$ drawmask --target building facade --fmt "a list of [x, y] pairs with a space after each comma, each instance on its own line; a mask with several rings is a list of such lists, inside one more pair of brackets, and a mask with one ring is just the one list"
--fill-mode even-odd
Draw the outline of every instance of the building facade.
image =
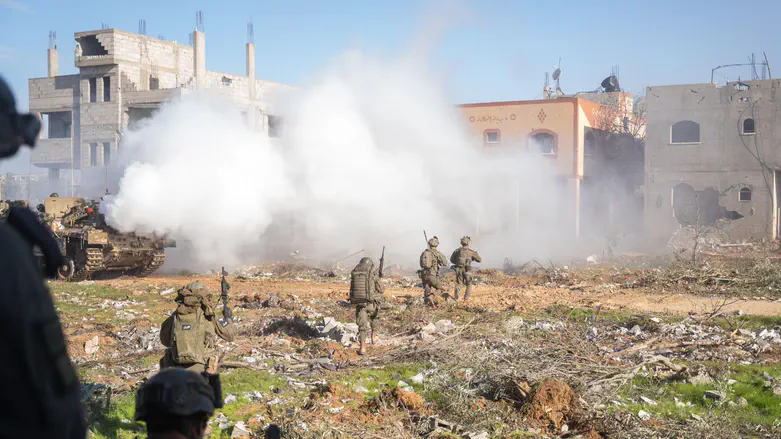
[[[486, 148], [519, 148], [531, 154], [542, 155], [553, 162], [558, 183], [554, 193], [558, 201], [562, 228], [575, 236], [588, 235], [603, 235], [614, 232], [632, 230], [642, 223], [642, 195], [638, 195], [643, 183], [643, 162], [642, 143], [622, 128], [623, 122], [619, 112], [593, 100], [574, 97], [562, 97], [542, 100], [464, 104], [460, 106], [465, 123], [475, 135], [480, 135]], [[608, 93], [595, 94], [600, 99], [607, 99]], [[632, 111], [630, 107], [623, 106], [623, 111]], [[627, 95], [620, 92], [621, 101]]]
[[660, 239], [667, 239], [682, 226], [708, 227], [718, 221], [719, 228], [733, 242], [774, 239], [779, 236], [779, 194], [781, 187], [781, 151], [776, 147], [781, 139], [778, 94], [781, 90], [781, 80], [757, 80], [730, 82], [723, 86], [709, 83], [701, 84], [647, 87], [647, 143], [645, 151], [645, 201], [646, 223], [650, 233]]
[[73, 60], [80, 73], [59, 76], [59, 55], [55, 46], [48, 50], [48, 77], [29, 79], [29, 109], [43, 119], [45, 129], [37, 146], [32, 152], [32, 164], [49, 170], [50, 181], [57, 181], [61, 170], [95, 171], [110, 165], [117, 152], [123, 130], [148, 117], [164, 102], [198, 88], [219, 87], [233, 99], [245, 115], [248, 125], [255, 130], [273, 133], [275, 121], [273, 108], [268, 96], [289, 86], [255, 78], [255, 49], [252, 43], [246, 43], [246, 76], [205, 70], [205, 32], [193, 31], [193, 47], [113, 29], [74, 33], [77, 44]]

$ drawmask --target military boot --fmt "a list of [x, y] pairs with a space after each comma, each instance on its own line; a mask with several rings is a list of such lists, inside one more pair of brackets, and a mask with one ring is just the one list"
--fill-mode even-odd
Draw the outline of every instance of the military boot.
[[360, 355], [365, 355], [365, 342], [364, 337], [361, 336], [360, 341], [360, 345], [358, 353]]
[[459, 286], [457, 286], [455, 287], [454, 298], [456, 302], [459, 300], [460, 290]]
[[377, 343], [377, 336], [374, 330], [373, 332], [372, 330], [371, 335], [371, 341], [372, 345], [376, 345]]
[[427, 285], [425, 286], [424, 287], [424, 305], [429, 306], [434, 306], [434, 304], [432, 299], [431, 288], [431, 287]]
[[465, 302], [468, 301], [472, 289], [472, 285], [470, 283], [468, 286], [467, 284], [466, 290], [464, 296], [464, 300]]

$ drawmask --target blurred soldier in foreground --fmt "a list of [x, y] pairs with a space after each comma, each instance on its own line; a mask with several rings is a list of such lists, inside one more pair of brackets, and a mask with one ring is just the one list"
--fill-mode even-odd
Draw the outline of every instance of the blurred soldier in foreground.
[[444, 254], [437, 250], [439, 239], [435, 236], [427, 241], [428, 248], [421, 253], [420, 260], [420, 264], [421, 270], [417, 271], [422, 281], [424, 292], [424, 304], [428, 306], [435, 306], [434, 293], [430, 290], [433, 288], [439, 290], [441, 295], [448, 297], [440, 282], [439, 272], [441, 267], [447, 266], [447, 259]]
[[[86, 437], [86, 426], [80, 402], [80, 385], [75, 371], [67, 354], [67, 348], [60, 323], [51, 297], [43, 281], [39, 264], [33, 255], [33, 246], [38, 247], [43, 254], [47, 276], [54, 277], [63, 260], [55, 241], [29, 209], [10, 207], [6, 221], [0, 223], [0, 333], [4, 336], [0, 348], [0, 374], [4, 379], [3, 389], [0, 393], [0, 436], [18, 438], [55, 438], [82, 439]], [[11, 157], [24, 144], [34, 146], [41, 126], [39, 120], [31, 114], [21, 115], [16, 112], [14, 97], [4, 80], [0, 77], [0, 158]]]
[[160, 362], [160, 368], [179, 367], [198, 372], [217, 373], [218, 362], [219, 356], [216, 351], [216, 338], [219, 337], [229, 342], [233, 341], [235, 337], [231, 310], [226, 303], [222, 310], [223, 318], [219, 319], [215, 316], [214, 307], [211, 294], [205, 285], [197, 281], [188, 284], [177, 291], [177, 295], [175, 300], [178, 305], [175, 311], [163, 322], [160, 333], [161, 342], [167, 348], [163, 357]]
[[470, 237], [464, 235], [460, 242], [462, 247], [454, 251], [450, 259], [453, 264], [453, 268], [456, 273], [455, 300], [459, 300], [460, 286], [465, 284], [466, 288], [464, 296], [464, 301], [468, 301], [472, 287], [472, 278], [470, 273], [472, 269], [471, 265], [472, 261], [480, 263], [482, 259], [476, 251], [469, 248], [470, 241]]
[[200, 439], [205, 437], [208, 421], [216, 409], [222, 407], [222, 395], [219, 375], [201, 374], [179, 368], [172, 368], [161, 371], [140, 387], [136, 396], [135, 421], [145, 421], [149, 439]]
[[374, 271], [372, 259], [365, 257], [360, 260], [358, 265], [351, 271], [350, 301], [356, 308], [356, 322], [359, 327], [359, 332], [358, 336], [360, 345], [359, 354], [364, 356], [365, 352], [365, 340], [370, 329], [372, 345], [377, 343], [375, 320], [378, 317], [384, 292], [384, 287], [381, 282], [383, 258], [381, 261], [379, 271]]

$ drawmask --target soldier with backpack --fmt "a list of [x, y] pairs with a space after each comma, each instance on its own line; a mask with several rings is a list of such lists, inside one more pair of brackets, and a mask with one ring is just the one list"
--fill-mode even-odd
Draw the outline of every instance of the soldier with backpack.
[[435, 236], [427, 241], [428, 248], [423, 251], [420, 257], [420, 265], [421, 269], [418, 273], [421, 279], [424, 291], [424, 304], [428, 306], [434, 306], [435, 304], [431, 288], [439, 290], [443, 296], [446, 295], [441, 285], [439, 277], [440, 268], [447, 265], [447, 259], [444, 254], [437, 250], [439, 239]]
[[198, 372], [217, 373], [218, 356], [215, 351], [216, 338], [219, 337], [229, 342], [233, 341], [235, 337], [231, 309], [227, 306], [223, 306], [223, 318], [219, 319], [215, 315], [212, 297], [205, 285], [197, 281], [188, 284], [177, 291], [177, 296], [175, 300], [178, 305], [175, 311], [163, 322], [160, 333], [161, 342], [167, 348], [163, 357], [160, 362], [161, 369], [168, 367], [179, 367]]
[[464, 301], [468, 300], [472, 289], [471, 266], [472, 261], [480, 263], [482, 260], [478, 253], [474, 250], [469, 248], [470, 241], [470, 237], [464, 235], [460, 242], [462, 247], [455, 250], [452, 254], [450, 259], [453, 264], [453, 268], [456, 273], [455, 299], [458, 300], [461, 285], [465, 285], [466, 289], [464, 297]]
[[384, 291], [384, 287], [380, 281], [381, 271], [379, 273], [373, 269], [373, 263], [371, 259], [367, 257], [363, 257], [351, 272], [350, 298], [350, 302], [356, 306], [356, 322], [359, 327], [359, 355], [365, 355], [365, 341], [367, 334], [370, 330], [372, 344], [377, 344], [375, 320], [378, 316]]

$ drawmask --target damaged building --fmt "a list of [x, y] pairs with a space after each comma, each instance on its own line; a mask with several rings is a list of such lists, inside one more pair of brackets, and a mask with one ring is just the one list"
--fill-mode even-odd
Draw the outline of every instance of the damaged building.
[[645, 192], [646, 225], [652, 237], [666, 240], [682, 226], [709, 226], [718, 222], [718, 228], [732, 242], [754, 241], [776, 239], [779, 235], [779, 201], [781, 186], [781, 151], [776, 147], [779, 137], [779, 93], [781, 80], [760, 80], [729, 82], [722, 87], [712, 83], [687, 85], [657, 86], [647, 88], [648, 101]]
[[[152, 115], [163, 102], [200, 88], [217, 87], [234, 101], [251, 129], [275, 135], [279, 123], [269, 98], [273, 93], [291, 88], [282, 84], [255, 78], [255, 48], [250, 31], [246, 49], [246, 76], [206, 70], [206, 34], [197, 28], [192, 34], [192, 46], [113, 29], [75, 32], [76, 47], [73, 60], [79, 73], [71, 75], [59, 75], [59, 52], [50, 35], [47, 77], [29, 79], [29, 110], [40, 116], [44, 125], [38, 145], [32, 152], [32, 165], [49, 170], [50, 191], [86, 196], [95, 196], [86, 187], [88, 180], [109, 181], [108, 172], [117, 155], [123, 131]], [[62, 170], [66, 170], [72, 175], [70, 188], [56, 187]], [[73, 189], [73, 180], [81, 180], [84, 190]]]
[[[480, 136], [485, 148], [519, 148], [527, 153], [539, 155], [553, 162], [556, 172], [557, 187], [549, 189], [558, 202], [560, 228], [573, 236], [595, 237], [642, 232], [643, 205], [642, 190], [644, 164], [643, 144], [644, 126], [633, 115], [633, 97], [628, 93], [613, 91], [570, 97], [554, 97], [538, 100], [465, 104], [460, 106], [464, 122], [476, 136]], [[522, 199], [519, 204], [526, 206]]]

